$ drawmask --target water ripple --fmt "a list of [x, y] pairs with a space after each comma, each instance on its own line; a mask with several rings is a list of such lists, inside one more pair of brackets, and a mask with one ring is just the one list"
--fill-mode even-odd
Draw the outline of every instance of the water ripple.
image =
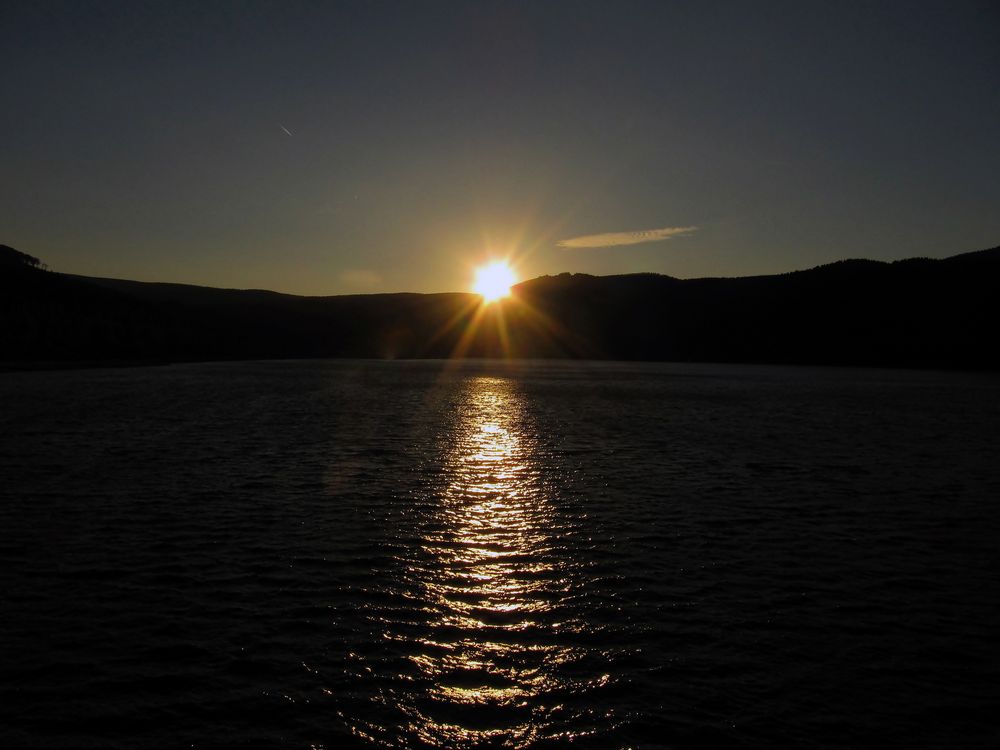
[[993, 377], [959, 374], [612, 363], [466, 363], [290, 362], [215, 364], [133, 370], [5, 374], [0, 377], [0, 587], [0, 746], [25, 748], [312, 747], [479, 748], [995, 746], [994, 706], [1000, 673], [995, 634], [1000, 596], [995, 547], [1000, 534], [1000, 477], [995, 462], [1000, 386]]

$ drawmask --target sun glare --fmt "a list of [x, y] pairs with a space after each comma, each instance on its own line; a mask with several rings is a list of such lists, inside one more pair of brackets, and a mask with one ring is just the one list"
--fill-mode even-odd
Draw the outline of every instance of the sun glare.
[[497, 261], [477, 269], [473, 289], [477, 293], [483, 296], [485, 302], [492, 302], [506, 296], [510, 293], [510, 287], [516, 282], [516, 278], [511, 268], [504, 261]]

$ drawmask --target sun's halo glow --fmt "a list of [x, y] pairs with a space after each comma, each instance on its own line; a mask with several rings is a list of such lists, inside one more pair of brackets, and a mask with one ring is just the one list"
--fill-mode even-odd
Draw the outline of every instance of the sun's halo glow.
[[510, 287], [516, 282], [516, 278], [511, 268], [503, 261], [496, 261], [477, 269], [473, 286], [473, 291], [481, 295], [485, 302], [489, 303], [506, 296], [510, 293]]

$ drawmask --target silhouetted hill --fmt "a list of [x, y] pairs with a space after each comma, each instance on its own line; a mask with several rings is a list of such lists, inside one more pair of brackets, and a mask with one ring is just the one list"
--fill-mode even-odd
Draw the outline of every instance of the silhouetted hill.
[[808, 270], [768, 276], [682, 280], [653, 273], [597, 277], [577, 273], [540, 277], [515, 286], [511, 299], [483, 308], [472, 294], [389, 294], [306, 297], [259, 290], [240, 290], [74, 276], [45, 271], [39, 259], [0, 245], [0, 358], [6, 361], [164, 361], [312, 357], [405, 357], [494, 356], [879, 365], [890, 366], [996, 368], [1000, 358], [992, 342], [1000, 297], [1000, 247], [939, 260], [916, 258], [889, 263], [867, 260], [845, 260]]
[[604, 355], [614, 358], [929, 366], [996, 367], [999, 358], [990, 344], [1000, 298], [1000, 248], [941, 260], [912, 259], [890, 263], [850, 259], [808, 270], [770, 276], [682, 280], [648, 275], [608, 277], [561, 277], [537, 279], [522, 285], [521, 294], [555, 320], [570, 320], [585, 342], [598, 342]]

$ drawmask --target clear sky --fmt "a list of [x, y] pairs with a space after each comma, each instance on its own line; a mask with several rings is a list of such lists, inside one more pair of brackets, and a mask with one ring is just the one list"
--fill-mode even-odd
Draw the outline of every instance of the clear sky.
[[467, 290], [474, 266], [491, 256], [515, 255], [521, 278], [565, 271], [601, 274], [652, 271], [683, 277], [759, 274], [805, 268], [846, 257], [940, 257], [1000, 244], [1000, 2], [551, 2], [176, 2], [6, 2], [0, 5], [0, 240], [71, 273], [317, 294]]

